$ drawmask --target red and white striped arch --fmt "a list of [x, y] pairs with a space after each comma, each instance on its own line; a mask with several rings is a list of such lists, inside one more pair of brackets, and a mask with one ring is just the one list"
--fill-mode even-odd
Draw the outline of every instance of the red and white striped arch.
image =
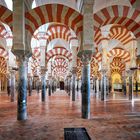
[[[114, 58], [115, 57], [119, 57], [125, 61], [123, 62], [129, 62], [130, 60], [130, 53], [127, 51], [121, 48], [115, 48], [111, 50], [107, 53], [107, 55], [108, 59], [112, 57]], [[97, 61], [99, 64], [102, 60], [102, 53], [101, 52], [97, 52], [95, 56], [94, 57]]]
[[0, 23], [0, 37], [5, 38], [5, 37], [7, 33], [7, 32], [3, 24]]
[[7, 63], [5, 58], [0, 56], [0, 74], [6, 74], [7, 70]]
[[101, 30], [99, 29], [95, 31], [94, 42], [97, 44], [95, 45], [99, 45], [103, 38], [102, 33], [101, 35]]
[[55, 22], [63, 24], [68, 26], [72, 29], [74, 30], [77, 35], [82, 31], [82, 18], [83, 18], [81, 14], [76, 11], [75, 10], [63, 5], [57, 4], [47, 4], [33, 9], [25, 13], [26, 20], [25, 24], [26, 30], [28, 30], [32, 36], [33, 34], [36, 30], [37, 29], [42, 25], [51, 22]]
[[97, 30], [102, 26], [109, 24], [120, 24], [122, 26], [126, 27], [128, 30], [133, 32], [136, 38], [139, 38], [140, 36], [140, 12], [137, 10], [131, 7], [124, 6], [120, 5], [115, 5], [105, 8], [94, 14], [94, 24], [95, 30]]
[[68, 42], [69, 44], [72, 39], [77, 39], [77, 37], [72, 35], [70, 30], [69, 27], [68, 27], [64, 25], [59, 24], [55, 24], [54, 26], [54, 24], [50, 26], [49, 27], [46, 32], [46, 34], [44, 34], [41, 38], [39, 33], [38, 32], [35, 36], [34, 34], [34, 38], [38, 39], [42, 39], [47, 40], [47, 43], [51, 42], [53, 39], [59, 38], [64, 40]]
[[37, 59], [40, 60], [41, 53], [40, 52], [40, 48], [36, 47], [35, 50], [34, 48], [32, 52], [33, 56], [31, 56]]
[[96, 59], [97, 63], [98, 63], [102, 61], [102, 56], [101, 52], [97, 52], [94, 57]]
[[118, 57], [115, 57], [111, 63], [110, 65], [111, 71], [111, 73], [117, 72], [117, 73], [121, 74], [123, 70], [124, 72], [125, 68], [125, 63], [122, 63], [122, 59]]
[[3, 58], [8, 59], [8, 53], [4, 48], [0, 47], [0, 57], [5, 57]]
[[36, 73], [37, 69], [40, 65], [38, 60], [34, 57], [32, 57], [31, 61], [30, 59], [31, 67], [31, 68], [33, 75]]
[[74, 38], [75, 38], [77, 37], [72, 35], [69, 27], [64, 25], [58, 24], [55, 25], [52, 25], [48, 28], [47, 33], [48, 33], [48, 37], [47, 41], [49, 42], [54, 39], [56, 38], [60, 38], [63, 39], [69, 43], [70, 43], [70, 41]]
[[65, 78], [63, 77], [65, 77], [67, 73], [67, 69], [63, 67], [55, 67], [53, 70], [53, 74], [57, 76]]
[[130, 31], [129, 31], [125, 28], [119, 25], [115, 25], [111, 27], [109, 35], [108, 35], [110, 40], [113, 39], [119, 40], [123, 45], [125, 45], [134, 39], [134, 38], [130, 33]]
[[68, 62], [66, 61], [67, 60], [61, 57], [59, 58], [55, 58], [54, 63], [53, 61], [52, 66], [53, 68], [58, 67], [63, 67], [67, 69], [68, 67]]
[[55, 48], [51, 50], [46, 53], [46, 61], [48, 62], [50, 59], [51, 58], [55, 56], [63, 56], [69, 60], [70, 62], [72, 59], [72, 53], [71, 53], [66, 49], [63, 47], [55, 47]]
[[93, 56], [90, 64], [90, 69], [91, 69], [90, 73], [91, 77], [92, 77], [98, 74], [99, 68], [99, 66], [94, 57]]
[[121, 48], [115, 48], [111, 50], [110, 50], [108, 54], [107, 53], [108, 58], [112, 57], [115, 58], [113, 57], [118, 57], [124, 60], [124, 62], [129, 62], [130, 60], [130, 53], [127, 51]]
[[11, 11], [5, 7], [1, 5], [0, 6], [0, 21], [1, 21], [6, 24], [12, 29], [12, 11]]

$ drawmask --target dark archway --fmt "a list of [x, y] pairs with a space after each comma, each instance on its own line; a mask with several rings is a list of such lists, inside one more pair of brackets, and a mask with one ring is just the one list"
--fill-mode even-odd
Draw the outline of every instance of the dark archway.
[[64, 90], [64, 81], [60, 81], [60, 90]]

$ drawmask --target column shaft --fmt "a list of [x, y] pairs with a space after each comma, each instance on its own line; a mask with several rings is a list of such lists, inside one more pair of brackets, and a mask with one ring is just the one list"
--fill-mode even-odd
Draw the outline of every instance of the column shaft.
[[106, 96], [106, 77], [103, 73], [101, 84], [101, 100], [105, 100]]
[[32, 79], [33, 78], [29, 77], [28, 82], [29, 95], [30, 97], [32, 94]]
[[49, 91], [49, 96], [51, 96], [52, 87], [51, 86], [51, 80], [49, 80], [49, 88], [48, 93]]
[[126, 97], [126, 81], [124, 76], [123, 81], [122, 89], [124, 94]]
[[129, 100], [132, 100], [133, 90], [133, 77], [131, 76], [129, 76]]
[[24, 58], [24, 61], [22, 58], [19, 62], [19, 74], [18, 89], [18, 97], [17, 108], [18, 106], [17, 119], [20, 120], [26, 120], [27, 118], [27, 62]]
[[79, 91], [79, 80], [77, 80], [77, 91]]
[[44, 73], [42, 76], [42, 102], [46, 101], [45, 100], [46, 94], [46, 81]]
[[11, 96], [11, 102], [14, 102], [15, 100], [15, 72], [13, 70], [11, 73], [11, 86], [10, 90]]
[[75, 84], [76, 76], [76, 72], [77, 71], [73, 70], [72, 79], [72, 101], [75, 101]]
[[81, 90], [82, 94], [82, 118], [90, 118], [90, 64], [88, 63], [89, 64], [85, 64], [83, 65], [82, 76], [82, 92]]
[[11, 92], [11, 76], [9, 75], [7, 87], [7, 93], [9, 97], [11, 94], [10, 90]]

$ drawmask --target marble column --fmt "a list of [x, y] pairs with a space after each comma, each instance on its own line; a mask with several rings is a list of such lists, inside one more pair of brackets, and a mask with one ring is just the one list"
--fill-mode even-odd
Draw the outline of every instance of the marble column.
[[28, 76], [28, 84], [29, 96], [33, 95], [32, 94], [32, 77], [30, 76]]
[[49, 78], [49, 86], [48, 93], [50, 97], [51, 95], [52, 89], [51, 82], [51, 78]]
[[45, 102], [46, 92], [46, 69], [44, 68], [45, 69], [41, 69], [41, 74], [42, 88], [42, 97], [41, 95], [42, 102]]
[[133, 71], [129, 69], [128, 71], [127, 69], [127, 72], [129, 80], [129, 88], [128, 93], [129, 91], [128, 96], [129, 94], [129, 100], [132, 100], [133, 96]]
[[123, 81], [122, 86], [122, 90], [124, 94], [125, 97], [126, 95], [126, 77], [124, 75], [122, 78], [122, 83]]
[[94, 89], [95, 95], [97, 92], [97, 87], [96, 82], [97, 78], [95, 78], [94, 81]]
[[138, 83], [136, 78], [135, 88], [136, 90], [136, 95], [138, 95]]
[[8, 77], [8, 81], [7, 84], [8, 82], [7, 87], [7, 93], [9, 97], [11, 95], [10, 91], [11, 87], [11, 74], [9, 73]]
[[69, 92], [69, 78], [67, 76], [67, 91], [68, 95], [70, 95]]
[[129, 77], [129, 100], [132, 100], [133, 96], [133, 79], [131, 74]]
[[99, 93], [101, 90], [101, 79], [99, 79]]
[[79, 79], [77, 79], [77, 89], [76, 87], [78, 93], [79, 89]]
[[68, 94], [70, 97], [71, 93], [71, 76], [69, 74], [68, 79]]
[[105, 73], [106, 73], [103, 69], [102, 73], [101, 86], [101, 99], [103, 102], [106, 98], [106, 77]]
[[52, 85], [51, 83], [52, 87], [52, 93], [54, 93], [54, 84], [52, 79]]
[[15, 100], [15, 70], [12, 70], [10, 71], [11, 75], [11, 85], [10, 89], [11, 97], [11, 102], [14, 102]]
[[93, 76], [93, 90], [95, 90], [95, 81], [94, 83], [95, 78]]
[[75, 86], [76, 74], [76, 68], [75, 66], [72, 70], [72, 101], [75, 101]]
[[109, 76], [106, 76], [106, 95], [109, 95]]
[[40, 81], [39, 77], [37, 77], [36, 82], [36, 88], [38, 95], [40, 91]]
[[26, 58], [19, 58], [19, 72], [18, 87], [18, 97], [17, 108], [18, 106], [17, 119], [20, 120], [26, 120], [27, 118], [27, 63], [28, 65], [27, 60]]
[[99, 93], [99, 79], [97, 79], [96, 85], [97, 89], [97, 93]]
[[82, 96], [82, 118], [88, 119], [89, 117], [90, 119], [90, 57], [89, 59], [88, 55], [84, 55], [82, 60], [83, 64], [82, 73], [82, 86], [81, 90]]

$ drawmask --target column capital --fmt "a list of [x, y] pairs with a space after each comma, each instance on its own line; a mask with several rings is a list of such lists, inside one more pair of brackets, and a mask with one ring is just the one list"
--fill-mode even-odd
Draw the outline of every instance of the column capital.
[[107, 74], [107, 69], [106, 68], [102, 68], [100, 71], [102, 75], [103, 73], [103, 75]]
[[28, 78], [32, 78], [33, 77], [30, 72], [29, 74], [28, 72], [28, 76], [27, 74]]
[[89, 64], [92, 56], [93, 54], [91, 50], [84, 50], [86, 51], [81, 51], [78, 53], [78, 57], [80, 57], [82, 62], [83, 62], [84, 65]]
[[47, 69], [45, 68], [41, 68], [41, 75], [45, 75], [47, 71]]
[[134, 71], [129, 69], [126, 71], [126, 72], [128, 76], [132, 76]]

